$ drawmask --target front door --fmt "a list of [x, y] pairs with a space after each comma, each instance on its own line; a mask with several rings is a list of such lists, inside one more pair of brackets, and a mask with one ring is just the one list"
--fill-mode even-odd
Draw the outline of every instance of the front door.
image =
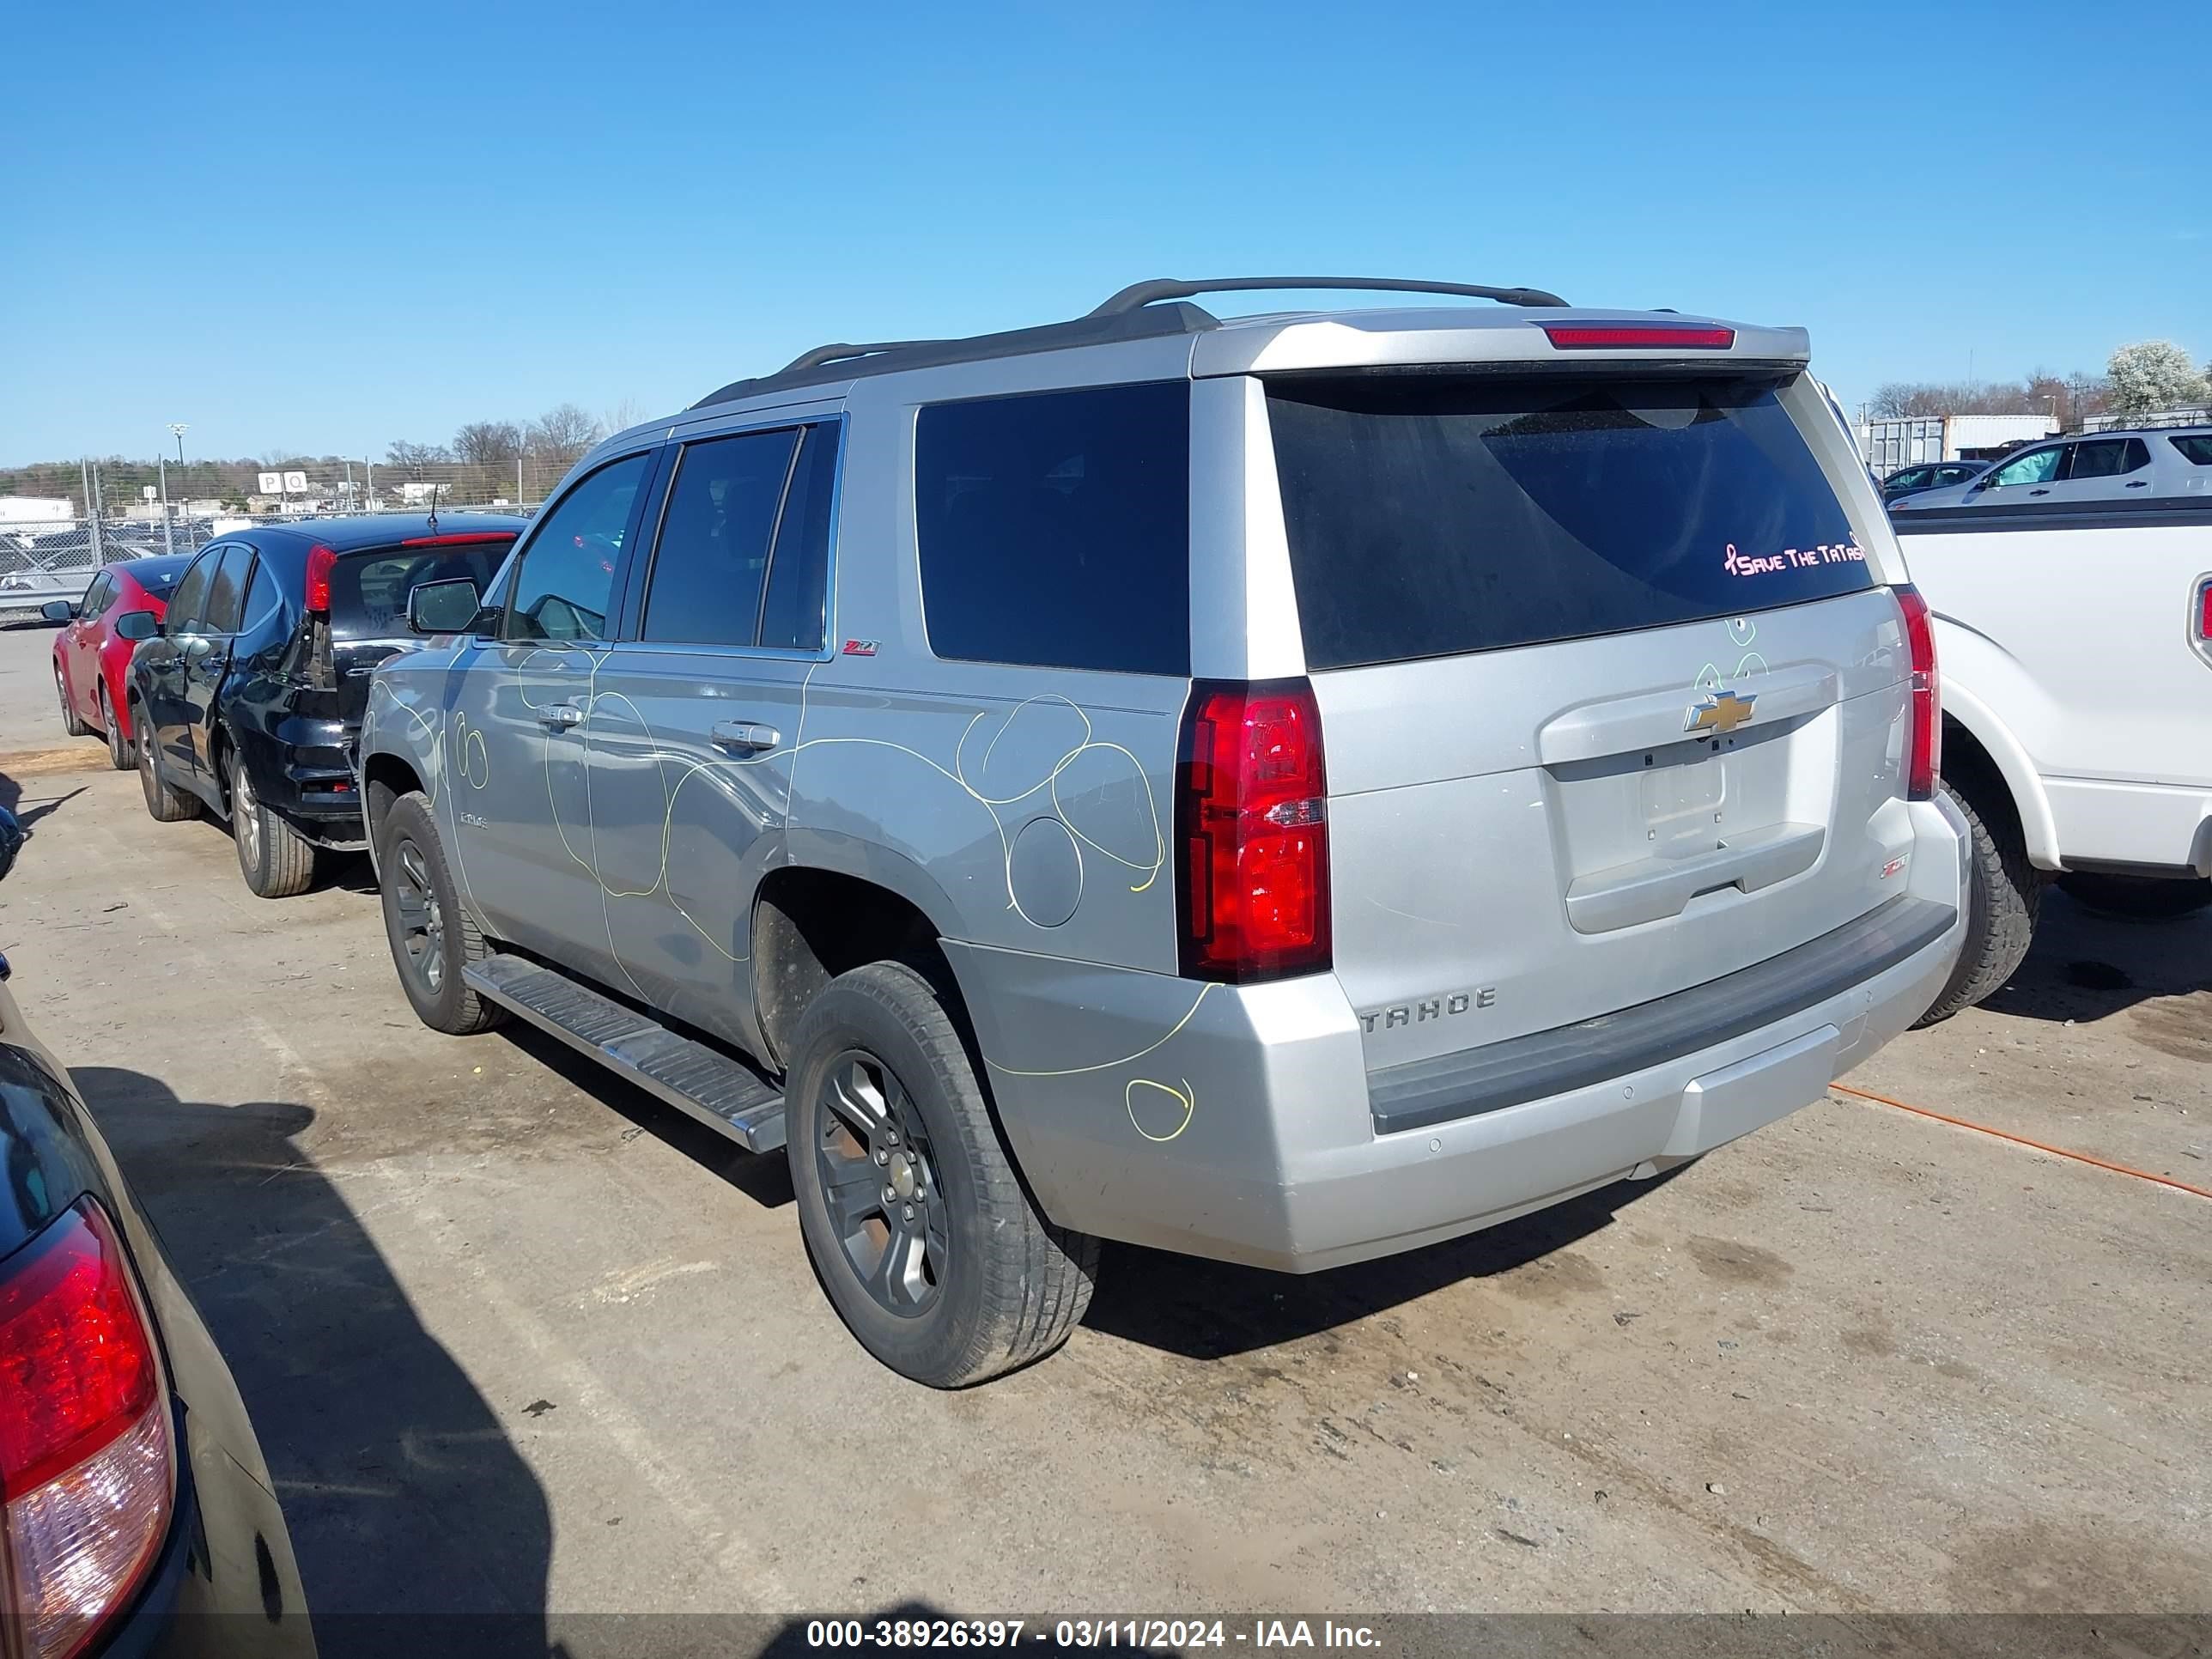
[[635, 637], [615, 647], [599, 665], [587, 742], [595, 848], [619, 986], [708, 1030], [756, 1049], [751, 975], [750, 902], [764, 872], [782, 860], [793, 769], [808, 678], [824, 657], [829, 529], [840, 426], [826, 421], [706, 436], [688, 441], [678, 455], [643, 588]]
[[609, 647], [623, 563], [651, 475], [653, 452], [643, 451], [610, 462], [576, 482], [538, 518], [519, 551], [499, 635], [474, 652], [455, 699], [448, 741], [468, 786], [455, 793], [455, 833], [466, 890], [497, 934], [604, 981], [614, 976], [593, 843], [585, 753], [598, 670]]

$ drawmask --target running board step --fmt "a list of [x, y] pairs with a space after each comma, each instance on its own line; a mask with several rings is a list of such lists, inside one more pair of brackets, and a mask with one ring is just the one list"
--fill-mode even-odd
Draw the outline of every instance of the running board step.
[[659, 1098], [692, 1115], [752, 1153], [771, 1152], [785, 1146], [784, 1099], [781, 1090], [742, 1062], [707, 1045], [674, 1033], [651, 1018], [560, 973], [512, 954], [493, 954], [463, 970], [470, 988], [564, 1042]]

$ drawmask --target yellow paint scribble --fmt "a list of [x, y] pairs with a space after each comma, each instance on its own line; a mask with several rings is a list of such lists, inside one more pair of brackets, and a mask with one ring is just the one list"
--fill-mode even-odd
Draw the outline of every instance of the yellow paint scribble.
[[[1174, 1140], [1188, 1128], [1194, 1111], [1194, 1096], [1188, 1079], [1181, 1079], [1181, 1089], [1148, 1079], [1134, 1079], [1125, 1086], [1125, 1103], [1133, 1127], [1147, 1140], [1162, 1144]], [[1182, 1114], [1173, 1130], [1159, 1134], [1147, 1128], [1139, 1119], [1136, 1104], [1138, 1091], [1152, 1091], [1175, 1102]]]

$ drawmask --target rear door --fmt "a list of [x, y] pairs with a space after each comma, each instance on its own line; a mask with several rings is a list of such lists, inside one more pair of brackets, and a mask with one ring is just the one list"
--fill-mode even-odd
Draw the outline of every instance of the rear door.
[[1902, 795], [1908, 669], [1899, 607], [1874, 580], [1858, 530], [1838, 496], [1844, 460], [1818, 458], [1802, 433], [1832, 420], [1808, 381], [1537, 371], [1530, 374], [1317, 374], [1268, 381], [1269, 417], [1305, 657], [1322, 715], [1328, 773], [1335, 969], [1363, 1021], [1370, 1065], [1395, 1064], [1603, 1015], [1741, 969], [1844, 926], [1895, 892], [1909, 832]]
[[586, 728], [593, 841], [606, 906], [606, 933], [626, 986], [684, 1019], [741, 1043], [755, 1040], [739, 1014], [752, 1006], [750, 927], [752, 896], [764, 872], [782, 858], [794, 749], [809, 673], [824, 659], [828, 541], [841, 428], [835, 420], [800, 424], [785, 424], [696, 439], [677, 451], [631, 638], [612, 647], [600, 665]]
[[177, 749], [190, 777], [211, 798], [220, 786], [212, 759], [212, 742], [222, 689], [231, 662], [232, 646], [242, 619], [246, 586], [253, 556], [252, 550], [241, 543], [224, 544], [192, 632], [183, 640], [180, 717], [183, 726]]
[[2097, 503], [2150, 494], [2152, 480], [2151, 458], [2148, 445], [2142, 438], [2125, 437], [2107, 439], [2086, 439], [2070, 445], [2070, 454], [2061, 479], [2039, 499], [2054, 502]]

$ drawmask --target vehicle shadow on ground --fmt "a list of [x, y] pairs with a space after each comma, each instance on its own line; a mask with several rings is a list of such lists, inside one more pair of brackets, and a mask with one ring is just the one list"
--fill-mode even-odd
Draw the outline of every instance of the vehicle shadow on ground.
[[1319, 1334], [1411, 1302], [1449, 1285], [1510, 1273], [1611, 1225], [1619, 1212], [1674, 1178], [1680, 1167], [1650, 1180], [1616, 1182], [1525, 1217], [1462, 1238], [1317, 1274], [1291, 1275], [1121, 1244], [1107, 1244], [1096, 1294], [1083, 1323], [1109, 1334], [1196, 1360], [1218, 1360]]
[[2056, 887], [2045, 894], [2030, 954], [2009, 982], [1981, 1005], [1990, 1012], [2057, 1023], [2096, 1021], [2150, 1000], [2212, 989], [2212, 910], [2175, 920], [2148, 921], [2115, 917], [2080, 904]]
[[296, 1139], [315, 1117], [305, 1104], [260, 1102], [228, 1106], [182, 1101], [161, 1080], [129, 1069], [74, 1067], [72, 1076], [237, 1379], [283, 1504], [323, 1656], [439, 1653], [438, 1613], [496, 1615], [471, 1620], [466, 1652], [545, 1656], [544, 1607], [553, 1533], [548, 1501], [495, 1410], [416, 1318], [405, 1293], [356, 1217], [355, 1202], [301, 1150]]
[[[40, 793], [41, 780], [35, 780], [27, 790], [21, 781], [3, 771], [0, 771], [0, 807], [15, 814], [21, 826], [28, 832], [40, 822], [84, 793], [90, 786], [82, 784], [52, 793]], [[58, 779], [55, 783], [65, 782], [67, 779]]]
[[757, 1155], [744, 1152], [728, 1138], [627, 1081], [550, 1036], [517, 1019], [501, 1027], [498, 1034], [586, 1095], [630, 1121], [634, 1133], [649, 1133], [768, 1209], [777, 1209], [793, 1201], [787, 1158], [781, 1151]]

